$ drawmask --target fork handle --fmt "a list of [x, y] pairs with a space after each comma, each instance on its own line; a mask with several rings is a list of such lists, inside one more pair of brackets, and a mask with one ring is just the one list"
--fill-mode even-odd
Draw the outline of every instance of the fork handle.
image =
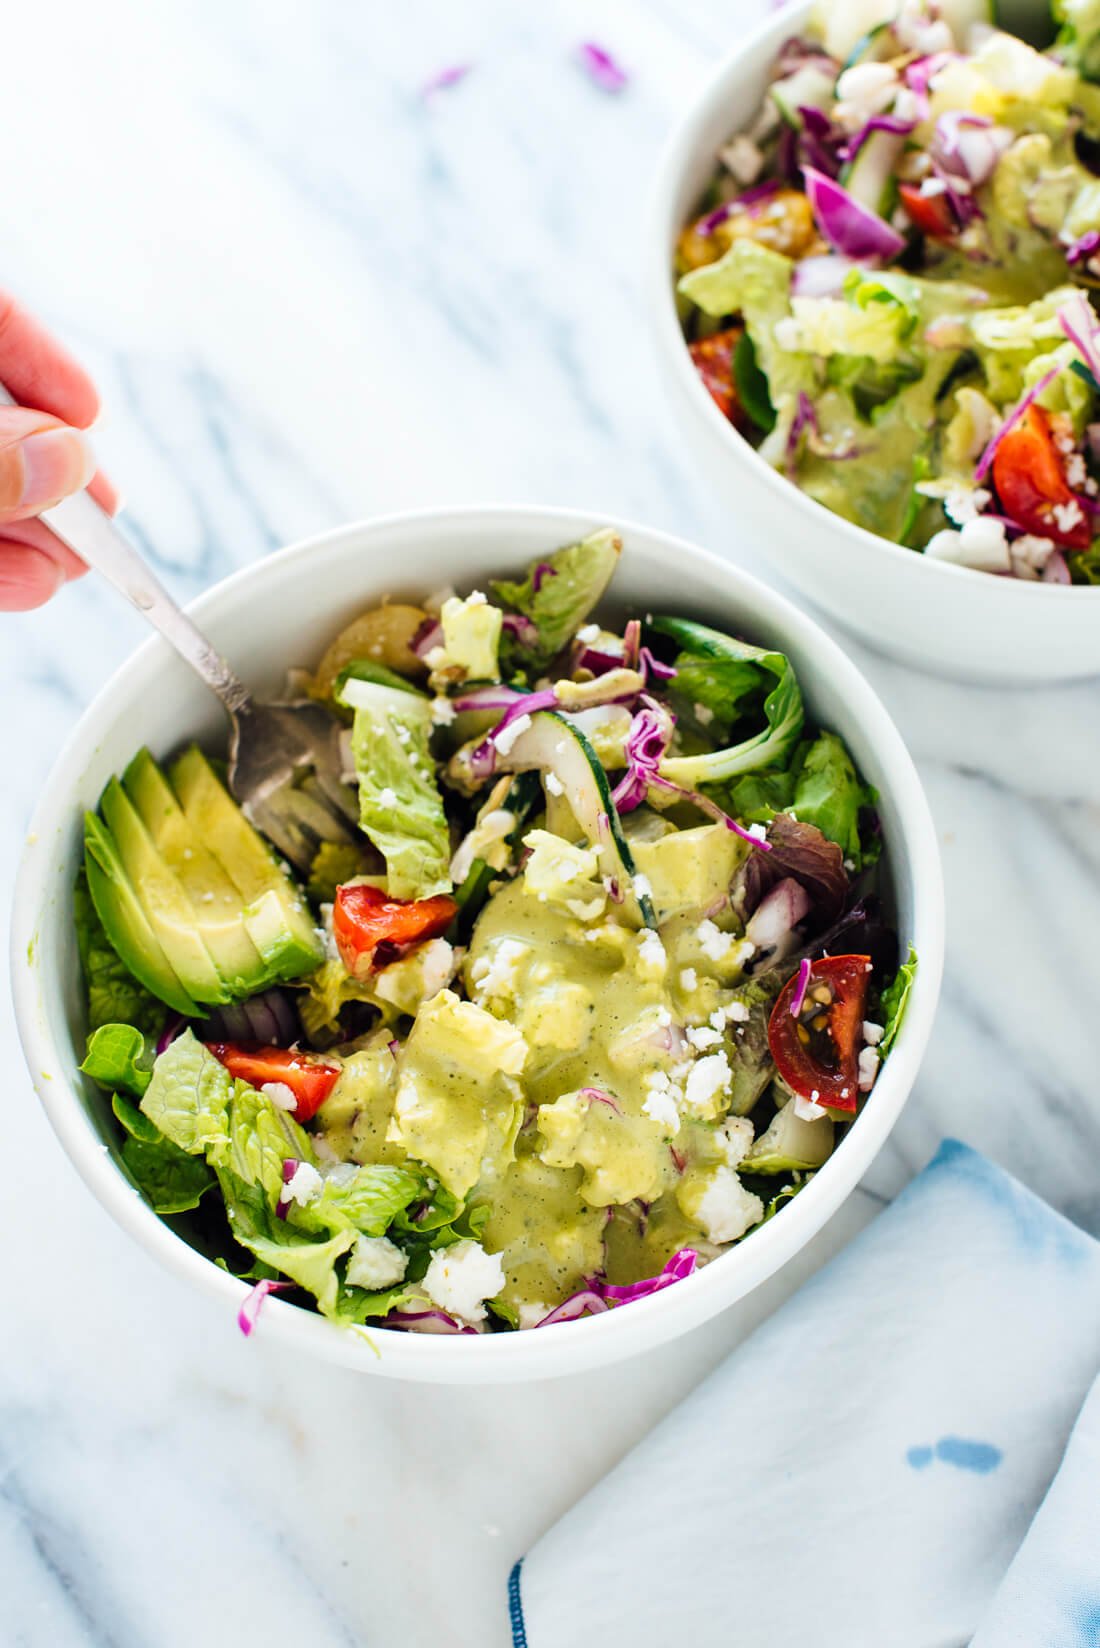
[[[225, 661], [167, 591], [135, 547], [86, 490], [69, 497], [42, 513], [41, 519], [75, 553], [110, 582], [146, 618], [216, 694], [231, 714], [238, 714], [249, 705], [250, 694]], [[19, 405], [1, 382], [0, 405]]]

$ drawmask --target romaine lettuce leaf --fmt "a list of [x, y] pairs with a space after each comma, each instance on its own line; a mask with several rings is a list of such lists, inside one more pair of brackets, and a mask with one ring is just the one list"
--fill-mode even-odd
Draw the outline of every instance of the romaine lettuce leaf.
[[876, 793], [861, 781], [847, 748], [838, 735], [823, 731], [809, 748], [797, 779], [790, 811], [801, 822], [814, 825], [830, 840], [840, 847], [846, 861], [858, 870], [866, 856], [859, 830], [861, 810], [875, 803]]
[[416, 899], [451, 891], [449, 830], [429, 745], [432, 725], [429, 701], [418, 693], [399, 691], [362, 681], [348, 680], [343, 687], [341, 701], [355, 710], [351, 744], [359, 787], [361, 827], [386, 859], [389, 893], [397, 898]]
[[354, 1244], [357, 1238], [355, 1229], [350, 1227], [324, 1239], [315, 1238], [275, 1215], [259, 1185], [242, 1179], [224, 1166], [218, 1174], [232, 1233], [236, 1241], [253, 1253], [261, 1262], [289, 1278], [314, 1295], [323, 1314], [335, 1318], [340, 1294], [340, 1283], [335, 1264]]
[[510, 610], [530, 620], [536, 635], [505, 633], [505, 655], [510, 665], [541, 669], [564, 648], [598, 603], [614, 574], [622, 547], [621, 539], [608, 527], [534, 562], [523, 581], [497, 580], [491, 586], [495, 598]]
[[80, 958], [88, 992], [88, 1027], [91, 1032], [109, 1023], [129, 1023], [145, 1034], [158, 1035], [168, 1010], [133, 977], [109, 942], [90, 895], [85, 872], [82, 867], [74, 889], [74, 921]]
[[189, 1031], [185, 1030], [156, 1060], [151, 1081], [141, 1101], [141, 1110], [161, 1133], [187, 1154], [195, 1155], [227, 1146], [229, 1135], [228, 1114], [233, 1082], [228, 1072]]
[[122, 1160], [136, 1185], [156, 1213], [170, 1215], [190, 1210], [198, 1205], [203, 1195], [216, 1181], [204, 1159], [188, 1155], [161, 1134], [154, 1124], [126, 1099], [115, 1093], [112, 1102], [113, 1113], [127, 1134], [121, 1149]]
[[[746, 694], [742, 668], [752, 668], [759, 691], [774, 677], [774, 682], [763, 701], [764, 729], [727, 748], [694, 756], [666, 758], [661, 765], [660, 776], [687, 789], [698, 789], [701, 785], [722, 784], [743, 773], [763, 768], [785, 766], [799, 741], [804, 721], [802, 698], [795, 673], [786, 655], [757, 647], [686, 620], [664, 617], [653, 620], [653, 628], [673, 639], [684, 649], [676, 665], [696, 659], [701, 666], [713, 665], [714, 694], [716, 701], [724, 696], [731, 717]], [[698, 690], [703, 669], [693, 668], [693, 690]]]
[[426, 1180], [420, 1172], [411, 1167], [366, 1165], [355, 1167], [354, 1173], [326, 1176], [321, 1195], [303, 1207], [293, 1203], [288, 1214], [290, 1221], [304, 1230], [334, 1234], [349, 1229], [366, 1236], [381, 1236], [410, 1204], [427, 1193]]
[[902, 1023], [917, 970], [918, 960], [915, 948], [910, 946], [907, 958], [887, 988], [883, 991], [881, 1005], [884, 1027], [884, 1034], [878, 1048], [881, 1057], [885, 1057], [893, 1046]]
[[141, 1098], [152, 1079], [153, 1049], [148, 1039], [132, 1024], [111, 1023], [99, 1026], [89, 1037], [87, 1051], [80, 1069], [100, 1086], [112, 1092], [119, 1091]]

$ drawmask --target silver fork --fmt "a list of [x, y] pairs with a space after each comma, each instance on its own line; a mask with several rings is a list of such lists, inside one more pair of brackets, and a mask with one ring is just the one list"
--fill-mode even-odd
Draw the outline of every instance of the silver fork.
[[[258, 703], [226, 662], [172, 598], [134, 546], [87, 492], [78, 493], [43, 513], [41, 518], [60, 539], [118, 590], [151, 623], [218, 697], [230, 718], [229, 787], [248, 818], [300, 872], [307, 872], [320, 841], [353, 842], [358, 818], [356, 794], [342, 778], [341, 725], [323, 704], [310, 700]], [[0, 405], [17, 404], [0, 384]]]

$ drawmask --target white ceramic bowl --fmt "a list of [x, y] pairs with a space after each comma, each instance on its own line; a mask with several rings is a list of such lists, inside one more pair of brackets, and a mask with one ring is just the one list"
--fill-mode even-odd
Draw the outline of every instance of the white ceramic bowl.
[[676, 312], [671, 259], [676, 240], [714, 171], [718, 149], [755, 116], [762, 102], [770, 68], [783, 41], [803, 28], [810, 6], [790, 5], [741, 43], [723, 62], [670, 140], [657, 175], [649, 227], [646, 300], [673, 412], [713, 485], [729, 504], [740, 531], [745, 520], [755, 531], [761, 548], [788, 581], [873, 648], [932, 672], [979, 682], [1057, 681], [1100, 673], [1100, 590], [1017, 581], [931, 560], [845, 521], [805, 495], [759, 456], [716, 407], [690, 360]]
[[[452, 1338], [374, 1331], [373, 1345], [284, 1300], [266, 1300], [258, 1331], [328, 1359], [374, 1373], [419, 1380], [474, 1382], [536, 1378], [580, 1369], [635, 1353], [699, 1324], [756, 1286], [806, 1243], [852, 1190], [885, 1140], [909, 1093], [927, 1041], [939, 989], [943, 948], [943, 885], [932, 821], [913, 763], [880, 702], [846, 656], [814, 623], [760, 583], [686, 542], [632, 525], [613, 522], [626, 544], [611, 603], [694, 615], [787, 651], [797, 669], [811, 714], [843, 735], [866, 778], [877, 787], [902, 944], [915, 943], [922, 962], [902, 1031], [870, 1100], [839, 1149], [798, 1198], [745, 1242], [679, 1285], [611, 1313], [538, 1331]], [[156, 636], [119, 670], [79, 723], [46, 784], [19, 871], [14, 913], [12, 963], [18, 1023], [33, 1080], [55, 1130], [86, 1183], [114, 1218], [153, 1256], [212, 1295], [229, 1332], [247, 1287], [201, 1255], [149, 1210], [119, 1167], [116, 1131], [105, 1097], [78, 1072], [84, 1038], [82, 991], [71, 913], [84, 807], [94, 806], [105, 782], [144, 743], [161, 756], [190, 735], [218, 740], [225, 728], [216, 701]], [[384, 593], [417, 598], [449, 581], [467, 588], [605, 524], [591, 516], [551, 509], [503, 508], [405, 515], [352, 526], [287, 549], [229, 578], [194, 604], [195, 616], [251, 684], [274, 692], [288, 664], [312, 662], [340, 625]]]

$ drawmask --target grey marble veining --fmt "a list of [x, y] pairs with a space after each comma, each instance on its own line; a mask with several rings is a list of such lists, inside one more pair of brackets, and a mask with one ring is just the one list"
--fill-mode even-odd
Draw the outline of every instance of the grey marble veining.
[[[469, 6], [196, 0], [186, 7], [60, 2], [9, 19], [8, 45], [28, 68], [4, 88], [9, 129], [29, 134], [5, 178], [5, 280], [49, 318], [92, 365], [105, 391], [101, 452], [127, 491], [131, 527], [184, 598], [279, 544], [360, 515], [419, 505], [504, 500], [570, 503], [649, 519], [758, 566], [753, 549], [698, 482], [656, 385], [639, 293], [647, 185], [671, 119], [756, 6], [656, 0], [530, 8], [483, 0]], [[0, 1557], [5, 1641], [31, 1648], [159, 1648], [306, 1640], [320, 1648], [506, 1644], [503, 1585], [513, 1559], [668, 1407], [907, 1180], [949, 1131], [987, 1150], [1091, 1231], [1100, 1232], [1095, 934], [1100, 927], [1100, 777], [1096, 685], [994, 692], [927, 679], [846, 643], [884, 696], [921, 768], [942, 838], [949, 898], [949, 953], [941, 1018], [914, 1099], [863, 1189], [787, 1273], [690, 1339], [609, 1371], [536, 1388], [453, 1392], [366, 1380], [253, 1342], [130, 1245], [84, 1193], [37, 1109], [1, 990], [0, 1037], [8, 1068], [3, 1181], [7, 1353], [0, 1378]], [[6, 906], [15, 856], [41, 780], [78, 713], [141, 634], [139, 621], [89, 579], [39, 614], [0, 620], [0, 689], [8, 756], [0, 799], [0, 876]], [[608, 44], [633, 77], [617, 98], [595, 89], [572, 56], [583, 37]], [[442, 65], [472, 63], [464, 82], [425, 100], [419, 88]]]

